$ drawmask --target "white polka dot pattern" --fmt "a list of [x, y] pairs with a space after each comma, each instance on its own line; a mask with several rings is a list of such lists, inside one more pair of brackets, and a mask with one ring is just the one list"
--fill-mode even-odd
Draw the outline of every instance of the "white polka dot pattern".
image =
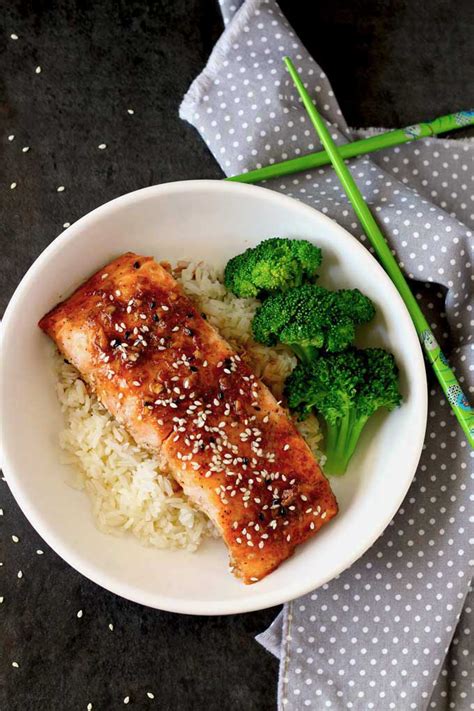
[[237, 11], [243, 4], [244, 0], [219, 0], [219, 3], [224, 23], [227, 26], [234, 16]]
[[[440, 390], [432, 380], [426, 442], [415, 480], [398, 514], [372, 549], [348, 570], [310, 595], [286, 605], [280, 618], [258, 639], [281, 659], [278, 706], [289, 711], [306, 709], [405, 710], [469, 708], [468, 646], [470, 605], [466, 604], [472, 543], [472, 454]], [[319, 149], [319, 145], [296, 93], [282, 66], [281, 56], [290, 54], [338, 143], [371, 132], [349, 130], [325, 75], [303, 47], [273, 0], [220, 0], [227, 28], [200, 77], [194, 82], [181, 106], [181, 116], [195, 125], [225, 172], [230, 175]], [[474, 366], [472, 334], [472, 228], [474, 224], [474, 142], [427, 139], [351, 161], [349, 167], [391, 242], [423, 308], [467, 391]], [[267, 185], [318, 208], [365, 242], [361, 229], [330, 167], [273, 181]]]

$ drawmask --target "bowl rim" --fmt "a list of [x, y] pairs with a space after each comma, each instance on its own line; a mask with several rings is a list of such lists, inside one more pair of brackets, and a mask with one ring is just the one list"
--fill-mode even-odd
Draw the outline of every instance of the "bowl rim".
[[[386, 528], [398, 510], [413, 480], [422, 450], [427, 422], [428, 394], [425, 367], [420, 343], [410, 316], [400, 295], [379, 263], [361, 243], [343, 227], [316, 209], [292, 197], [261, 186], [215, 180], [186, 180], [170, 182], [139, 189], [120, 196], [97, 207], [79, 219], [55, 238], [32, 263], [15, 290], [6, 308], [0, 332], [0, 349], [3, 354], [3, 345], [15, 317], [16, 305], [28, 290], [37, 270], [97, 219], [143, 199], [178, 191], [190, 193], [204, 189], [220, 192], [239, 192], [243, 198], [258, 191], [261, 199], [299, 210], [313, 217], [317, 214], [319, 220], [339, 232], [341, 240], [351, 241], [354, 247], [370, 259], [398, 303], [400, 314], [404, 316], [404, 336], [412, 341], [412, 366], [417, 372], [418, 395], [420, 412], [417, 429], [412, 433], [417, 442], [410, 460], [398, 498], [393, 500], [389, 515], [374, 530], [343, 556], [315, 582], [307, 580], [290, 583], [281, 590], [269, 591], [246, 598], [233, 598], [219, 602], [204, 600], [176, 598], [158, 593], [151, 594], [126, 583], [115, 579], [74, 551], [49, 529], [48, 523], [37, 512], [26, 491], [17, 481], [7, 442], [3, 441], [1, 459], [6, 480], [16, 501], [32, 526], [51, 548], [67, 563], [81, 574], [107, 590], [136, 603], [171, 612], [198, 615], [238, 614], [264, 609], [290, 601], [322, 586], [351, 566], [370, 548]], [[0, 357], [0, 385], [3, 381], [4, 358]], [[0, 408], [3, 402], [3, 385], [0, 394]]]

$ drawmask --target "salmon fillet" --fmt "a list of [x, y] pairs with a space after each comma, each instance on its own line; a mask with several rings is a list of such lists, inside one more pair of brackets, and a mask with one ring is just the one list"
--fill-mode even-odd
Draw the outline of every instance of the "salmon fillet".
[[40, 320], [39, 325], [55, 342], [65, 357], [77, 368], [88, 385], [116, 419], [126, 427], [137, 443], [157, 454], [162, 467], [172, 474], [189, 498], [212, 519], [228, 547], [232, 571], [247, 584], [260, 580], [291, 555], [296, 546], [312, 536], [337, 513], [337, 502], [310, 449], [283, 408], [237, 354], [200, 313], [167, 270], [151, 258], [128, 252], [106, 266]]

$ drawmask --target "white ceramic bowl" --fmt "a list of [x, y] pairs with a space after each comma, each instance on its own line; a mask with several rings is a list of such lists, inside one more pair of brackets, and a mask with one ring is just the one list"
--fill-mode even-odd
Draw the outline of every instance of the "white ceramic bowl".
[[[325, 583], [349, 566], [370, 547], [394, 516], [412, 480], [420, 456], [426, 424], [427, 393], [424, 363], [416, 334], [401, 298], [379, 264], [353, 237], [327, 217], [297, 201], [262, 188], [215, 181], [189, 181], [152, 187], [125, 195], [91, 212], [65, 231], [39, 257], [22, 280], [4, 316], [1, 365], [1, 409], [4, 468], [9, 486], [29, 521], [56, 552], [82, 574], [111, 591], [136, 602], [171, 611], [196, 614], [227, 614], [261, 609], [292, 599]], [[261, 582], [246, 587], [228, 573], [226, 547], [219, 541], [208, 541], [194, 554], [143, 548], [133, 537], [117, 538], [103, 534], [95, 527], [86, 495], [66, 485], [67, 471], [60, 463], [58, 437], [61, 421], [49, 359], [49, 343], [36, 324], [42, 315], [109, 260], [128, 250], [168, 260], [199, 259], [219, 263], [270, 236], [292, 236], [312, 240], [324, 249], [321, 284], [334, 287], [360, 287], [378, 306], [375, 322], [361, 330], [360, 345], [384, 345], [394, 352], [400, 367], [404, 405], [394, 413], [376, 415], [368, 425], [346, 476], [331, 481], [340, 505], [340, 514], [313, 539], [298, 548], [294, 556]]]

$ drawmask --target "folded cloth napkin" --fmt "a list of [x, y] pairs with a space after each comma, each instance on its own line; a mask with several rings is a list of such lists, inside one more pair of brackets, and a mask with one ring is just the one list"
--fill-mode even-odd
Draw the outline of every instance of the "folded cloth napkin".
[[[429, 420], [425, 446], [414, 482], [396, 517], [372, 548], [348, 570], [313, 593], [288, 604], [269, 630], [258, 637], [261, 643], [280, 658], [279, 707], [287, 709], [397, 709], [469, 709], [469, 569], [469, 550], [473, 535], [469, 507], [472, 497], [472, 453], [439, 387], [430, 374]], [[321, 148], [281, 60], [285, 54], [291, 56], [329, 125], [337, 144], [371, 132], [350, 130], [345, 121], [326, 75], [308, 54], [273, 0], [220, 0], [227, 27], [201, 75], [194, 82], [183, 101], [179, 114], [196, 127], [225, 172], [230, 175]], [[390, 241], [441, 344], [466, 389], [473, 366], [471, 266], [470, 255], [474, 217], [474, 141], [426, 139], [353, 160], [350, 164], [352, 173]], [[292, 196], [324, 212], [365, 243], [361, 230], [330, 166], [325, 168], [269, 182], [265, 186]]]

